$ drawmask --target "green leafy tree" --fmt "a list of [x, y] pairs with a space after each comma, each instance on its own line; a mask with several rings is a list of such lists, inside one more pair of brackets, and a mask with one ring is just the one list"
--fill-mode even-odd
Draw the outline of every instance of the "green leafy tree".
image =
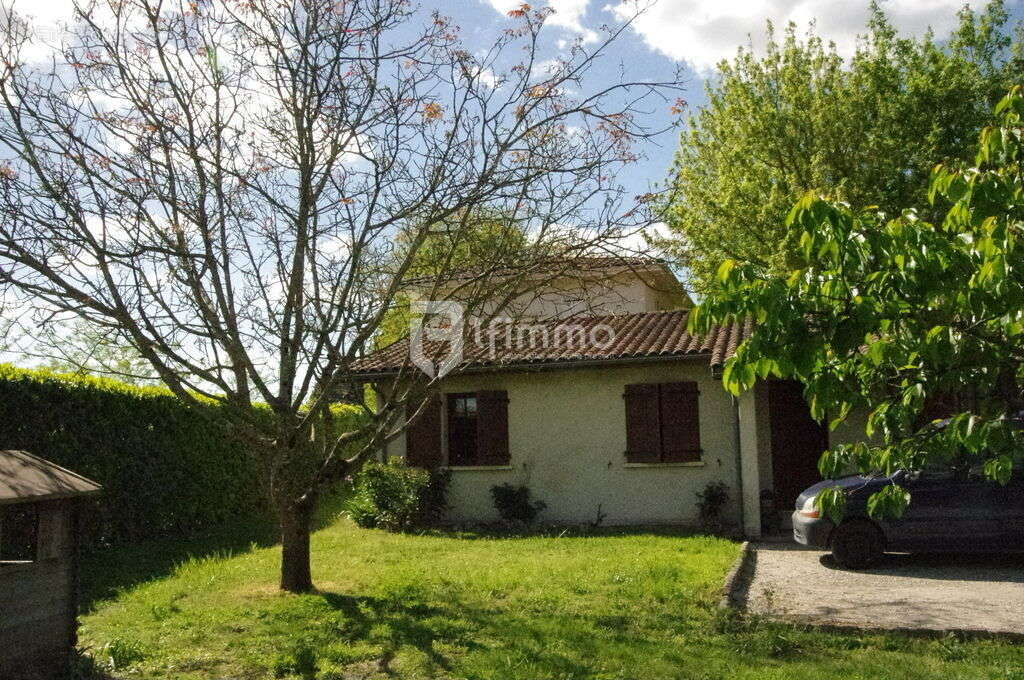
[[[838, 425], [856, 408], [868, 411], [866, 430], [871, 442], [839, 446], [823, 454], [819, 467], [824, 477], [834, 477], [846, 470], [893, 472], [898, 469], [918, 470], [931, 461], [983, 467], [986, 477], [1007, 483], [1024, 440], [1024, 432], [1013, 423], [1024, 407], [1024, 199], [1024, 89], [1017, 85], [995, 108], [1000, 122], [980, 133], [975, 167], [937, 166], [930, 175], [929, 206], [944, 213], [942, 221], [928, 222], [911, 209], [892, 219], [873, 209], [857, 210], [810, 193], [797, 203], [786, 220], [791, 236], [799, 245], [798, 265], [780, 274], [763, 265], [726, 260], [718, 272], [715, 291], [691, 317], [692, 331], [706, 331], [711, 324], [746, 318], [756, 319], [755, 331], [725, 366], [723, 381], [734, 394], [749, 388], [760, 378], [784, 377], [802, 380], [814, 416]], [[911, 499], [905, 490], [892, 484], [869, 499], [872, 514], [900, 514]], [[834, 490], [819, 497], [824, 508], [834, 516], [842, 510], [843, 495]], [[943, 405], [949, 423], [940, 428], [928, 418], [936, 402]]]
[[[418, 242], [414, 230], [407, 230], [398, 235], [395, 256], [396, 263], [411, 260], [406, 280], [419, 280], [422, 286], [429, 289], [433, 283], [444, 284], [456, 273], [468, 270], [485, 273], [511, 267], [528, 252], [529, 238], [525, 228], [513, 218], [487, 210], [466, 210], [433, 226], [417, 247], [414, 257], [409, 258], [409, 251]], [[374, 339], [376, 347], [384, 347], [409, 334], [410, 306], [409, 291], [405, 290], [396, 295], [392, 306], [384, 317]]]
[[707, 84], [708, 104], [694, 115], [682, 135], [669, 190], [666, 219], [673, 235], [657, 244], [689, 269], [699, 292], [707, 287], [724, 259], [752, 262], [783, 270], [791, 264], [798, 245], [788, 238], [783, 222], [790, 207], [805, 191], [816, 190], [859, 209], [873, 204], [890, 213], [912, 206], [924, 216], [933, 217], [926, 195], [929, 169], [939, 160], [963, 158], [964, 150], [988, 121], [991, 108], [1013, 83], [1013, 74], [1020, 73], [1020, 39], [1013, 41], [1002, 1], [995, 1], [978, 14], [964, 8], [959, 27], [944, 45], [929, 35], [919, 39], [900, 37], [877, 4], [872, 2], [871, 19], [854, 55], [848, 61], [812, 29], [803, 39], [791, 23], [779, 39], [769, 23], [766, 53], [762, 59], [744, 48], [733, 61], [720, 63], [718, 75]]

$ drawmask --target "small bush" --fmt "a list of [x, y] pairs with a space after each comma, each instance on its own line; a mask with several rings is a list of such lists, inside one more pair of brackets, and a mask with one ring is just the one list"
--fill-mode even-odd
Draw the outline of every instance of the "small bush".
[[446, 471], [429, 472], [423, 469], [410, 467], [401, 459], [392, 459], [387, 462], [367, 462], [356, 476], [353, 491], [346, 505], [346, 512], [358, 526], [365, 528], [378, 528], [390, 531], [403, 531], [437, 522], [447, 508], [446, 500], [449, 475]]
[[515, 522], [532, 523], [543, 509], [547, 507], [543, 501], [537, 500], [531, 502], [529, 489], [525, 486], [514, 487], [508, 483], [490, 487], [495, 507], [504, 521]]
[[447, 500], [448, 490], [450, 485], [451, 473], [446, 469], [441, 470], [430, 470], [428, 482], [421, 496], [416, 523], [419, 526], [431, 526], [440, 523], [444, 518], [449, 506]]
[[706, 485], [703, 491], [697, 493], [699, 517], [703, 527], [712, 530], [720, 530], [722, 526], [722, 512], [729, 498], [728, 491], [728, 486], [720, 482], [713, 482]]

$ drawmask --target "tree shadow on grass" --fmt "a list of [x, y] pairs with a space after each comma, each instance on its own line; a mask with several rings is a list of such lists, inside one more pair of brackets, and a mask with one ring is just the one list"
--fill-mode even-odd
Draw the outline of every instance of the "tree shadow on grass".
[[[272, 546], [280, 542], [274, 520], [268, 515], [246, 518], [180, 538], [160, 539], [96, 550], [83, 554], [80, 578], [80, 608], [83, 613], [88, 613], [97, 602], [114, 597], [120, 592], [145, 582], [170, 575], [177, 566], [192, 559], [215, 557], [226, 557]], [[314, 519], [313, 532], [323, 529], [337, 519], [345, 500], [344, 494], [334, 494], [324, 499]]]
[[457, 644], [467, 649], [479, 647], [477, 643], [459, 631], [445, 626], [444, 622], [449, 620], [451, 613], [435, 606], [420, 602], [401, 602], [395, 599], [365, 596], [356, 596], [330, 592], [318, 593], [329, 606], [344, 615], [348, 626], [346, 633], [351, 641], [364, 641], [372, 638], [374, 630], [384, 626], [388, 632], [387, 640], [380, 640], [384, 645], [385, 651], [381, 661], [382, 668], [386, 673], [388, 660], [402, 647], [413, 647], [426, 656], [432, 664], [447, 671], [451, 670], [449, 659], [435, 649], [434, 642], [439, 640]]
[[180, 539], [161, 539], [97, 550], [83, 554], [81, 562], [79, 605], [83, 613], [88, 613], [97, 602], [116, 596], [120, 592], [145, 582], [171, 574], [177, 566], [190, 559], [232, 555], [247, 552], [254, 547], [268, 547], [276, 540], [273, 525], [268, 519], [251, 519], [200, 532]]
[[[587, 677], [594, 672], [590, 662], [599, 656], [596, 648], [600, 643], [593, 635], [595, 629], [590, 626], [579, 627], [558, 611], [528, 616], [508, 616], [491, 608], [469, 605], [456, 599], [441, 605], [391, 598], [356, 596], [331, 592], [319, 592], [324, 601], [344, 616], [347, 624], [345, 638], [352, 643], [374, 640], [383, 644], [383, 652], [378, 661], [379, 670], [391, 675], [390, 660], [404, 648], [414, 648], [433, 664], [432, 672], [454, 673], [459, 660], [454, 656], [478, 655], [477, 663], [488, 665], [497, 661], [507, 662], [511, 659], [536, 669], [544, 677]], [[634, 644], [647, 644], [643, 639], [620, 630], [608, 637]], [[382, 627], [388, 631], [386, 640], [374, 636]], [[494, 643], [481, 642], [481, 638]]]

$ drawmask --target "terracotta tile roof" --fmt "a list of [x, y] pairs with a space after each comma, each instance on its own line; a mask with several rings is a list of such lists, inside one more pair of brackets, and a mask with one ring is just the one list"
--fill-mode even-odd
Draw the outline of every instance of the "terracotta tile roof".
[[[738, 345], [751, 334], [751, 322], [714, 328], [707, 336], [694, 336], [686, 332], [687, 310], [668, 311], [571, 318], [532, 323], [525, 321], [514, 324], [496, 324], [492, 349], [490, 332], [485, 328], [476, 333], [472, 327], [467, 328], [464, 336], [462, 361], [455, 370], [474, 369], [498, 370], [543, 365], [585, 362], [613, 362], [631, 359], [670, 359], [691, 356], [706, 356], [711, 366], [719, 366], [734, 353]], [[404, 368], [411, 369], [413, 365], [409, 357], [409, 340], [405, 338], [356, 361], [352, 368], [357, 375], [392, 374]], [[423, 355], [436, 361], [447, 356], [450, 343], [446, 340], [424, 340]]]

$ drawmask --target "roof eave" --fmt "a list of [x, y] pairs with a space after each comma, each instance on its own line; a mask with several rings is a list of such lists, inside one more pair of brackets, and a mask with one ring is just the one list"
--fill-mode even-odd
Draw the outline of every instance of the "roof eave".
[[[503, 364], [472, 365], [453, 373], [452, 375], [462, 375], [472, 373], [488, 373], [522, 371], [533, 371], [599, 367], [613, 365], [670, 362], [689, 360], [709, 360], [712, 356], [712, 352], [693, 352], [693, 353], [635, 356], [598, 359], [522, 362]], [[352, 378], [361, 378], [370, 381], [376, 378], [396, 377], [402, 373], [402, 369], [389, 369], [391, 370], [359, 372], [352, 374]], [[711, 365], [712, 369], [720, 364]], [[404, 367], [407, 371], [413, 367]]]
[[0, 498], [0, 506], [4, 506], [30, 503], [34, 503], [57, 500], [87, 498], [101, 494], [103, 490], [102, 486], [92, 490], [82, 491], [77, 490], [64, 492], [57, 492], [46, 494], [22, 496], [16, 496]]

